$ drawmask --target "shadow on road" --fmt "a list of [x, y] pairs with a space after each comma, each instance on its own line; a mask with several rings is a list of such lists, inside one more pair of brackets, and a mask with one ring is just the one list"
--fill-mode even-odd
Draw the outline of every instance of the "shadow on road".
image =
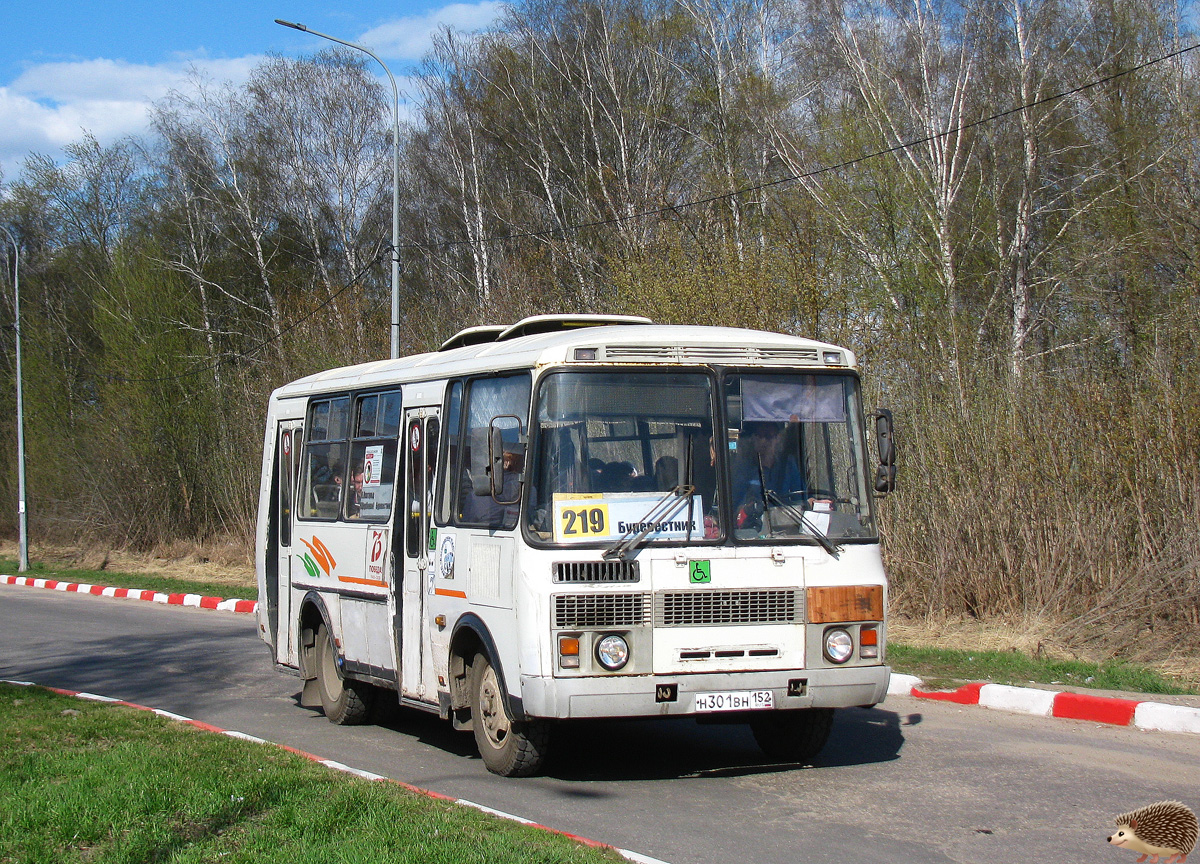
[[[698, 723], [693, 719], [582, 720], [557, 724], [552, 730], [551, 751], [543, 776], [564, 781], [637, 781], [688, 778], [745, 776], [798, 770], [817, 770], [897, 760], [904, 741], [899, 714], [877, 708], [837, 710], [832, 734], [823, 751], [809, 763], [777, 763], [764, 756], [745, 724]], [[479, 760], [471, 733], [455, 732], [448, 723], [435, 716], [394, 704], [385, 693], [373, 712], [372, 723], [459, 757]], [[574, 790], [577, 795], [605, 794]]]
[[167, 620], [159, 630], [105, 637], [86, 637], [86, 622], [79, 622], [78, 635], [67, 649], [56, 650], [50, 645], [32, 648], [26, 656], [0, 661], [0, 678], [14, 678], [48, 686], [91, 693], [172, 710], [179, 713], [199, 712], [250, 696], [283, 693], [294, 685], [272, 669], [267, 651], [247, 627], [229, 628], [225, 622], [214, 620], [211, 626], [221, 632], [216, 640], [212, 630], [171, 629]]
[[586, 721], [564, 724], [556, 728], [546, 775], [566, 780], [645, 780], [696, 777], [729, 777], [781, 772], [804, 768], [808, 770], [889, 761], [898, 758], [903, 741], [898, 714], [877, 709], [849, 709], [836, 712], [833, 732], [823, 751], [808, 764], [774, 762], [765, 757], [745, 724], [701, 724], [690, 718], [613, 721]]

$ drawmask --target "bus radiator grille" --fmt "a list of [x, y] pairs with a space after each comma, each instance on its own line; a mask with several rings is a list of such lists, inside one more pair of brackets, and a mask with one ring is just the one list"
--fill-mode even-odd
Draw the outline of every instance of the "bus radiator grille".
[[555, 629], [567, 629], [626, 627], [636, 627], [648, 624], [651, 605], [648, 594], [621, 593], [617, 594], [599, 594], [557, 595], [553, 596]]
[[804, 600], [802, 592], [796, 589], [769, 589], [763, 590], [661, 592], [655, 595], [654, 626], [666, 627], [765, 624], [787, 624], [802, 623], [804, 619]]
[[557, 583], [634, 583], [640, 581], [639, 561], [583, 561], [581, 562], [556, 562], [553, 566], [553, 581]]

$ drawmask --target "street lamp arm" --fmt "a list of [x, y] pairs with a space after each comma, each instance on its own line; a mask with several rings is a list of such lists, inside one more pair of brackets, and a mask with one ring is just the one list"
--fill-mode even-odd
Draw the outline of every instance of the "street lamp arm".
[[361, 51], [374, 59], [384, 70], [388, 77], [393, 94], [393, 196], [391, 264], [392, 288], [390, 324], [390, 357], [395, 360], [399, 355], [399, 102], [398, 89], [395, 78], [388, 67], [379, 56], [365, 46], [344, 40], [334, 36], [313, 30], [305, 25], [274, 18], [277, 24], [329, 40], [347, 47]]
[[347, 41], [334, 36], [313, 30], [303, 24], [291, 22], [280, 19], [274, 19], [277, 24], [326, 39], [361, 51], [369, 55], [381, 65], [388, 76], [396, 99], [398, 102], [398, 89], [394, 77], [384, 62], [370, 49], [360, 44]]

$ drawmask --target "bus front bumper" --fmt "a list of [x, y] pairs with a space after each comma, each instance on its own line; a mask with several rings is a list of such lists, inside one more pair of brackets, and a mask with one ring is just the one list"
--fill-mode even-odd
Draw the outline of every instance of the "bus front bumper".
[[697, 695], [771, 691], [775, 710], [827, 707], [837, 708], [876, 705], [885, 699], [891, 670], [886, 664], [859, 667], [761, 672], [678, 675], [640, 675], [569, 678], [521, 676], [522, 708], [525, 716], [548, 719], [683, 716], [696, 714]]

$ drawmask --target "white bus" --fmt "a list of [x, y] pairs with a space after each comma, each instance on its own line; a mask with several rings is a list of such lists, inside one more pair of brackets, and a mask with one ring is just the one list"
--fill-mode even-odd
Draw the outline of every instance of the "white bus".
[[302, 705], [317, 706], [336, 724], [362, 723], [379, 694], [394, 690], [401, 705], [436, 713], [474, 736], [487, 769], [505, 776], [531, 775], [543, 765], [552, 723], [579, 718], [681, 717], [747, 724], [769, 757], [796, 761], [812, 758], [827, 740], [835, 707], [875, 705], [885, 697], [890, 670], [885, 664], [887, 585], [876, 526], [875, 493], [889, 491], [896, 479], [889, 412], [875, 413], [878, 459], [870, 457], [855, 356], [842, 347], [774, 333], [714, 327], [658, 326], [639, 316], [534, 316], [511, 326], [469, 328], [432, 353], [335, 369], [298, 380], [273, 392], [267, 417], [257, 533], [258, 625], [278, 668], [303, 679]]

